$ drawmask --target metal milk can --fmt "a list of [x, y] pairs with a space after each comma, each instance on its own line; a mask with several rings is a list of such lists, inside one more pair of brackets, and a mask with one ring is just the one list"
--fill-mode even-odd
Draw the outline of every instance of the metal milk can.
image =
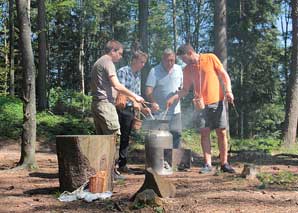
[[147, 134], [145, 136], [145, 142], [146, 164], [146, 168], [151, 167], [157, 174], [162, 175], [168, 175], [173, 173], [173, 171], [169, 163], [164, 160], [164, 149], [173, 149], [173, 137], [171, 133], [169, 131], [169, 121], [165, 120], [146, 120], [144, 123], [144, 128], [148, 130]]

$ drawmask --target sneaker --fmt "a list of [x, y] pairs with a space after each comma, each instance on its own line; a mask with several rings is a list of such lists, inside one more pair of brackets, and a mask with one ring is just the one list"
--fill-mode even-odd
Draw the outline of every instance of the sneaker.
[[124, 176], [120, 174], [120, 172], [115, 169], [115, 171], [114, 169], [112, 176], [113, 174], [113, 181], [124, 180], [125, 180], [125, 177]]
[[119, 173], [120, 171], [121, 175], [122, 173], [129, 174], [133, 174], [134, 173], [132, 169], [128, 168], [125, 164], [125, 166], [120, 167], [117, 169]]
[[222, 165], [221, 167], [221, 171], [224, 172], [231, 173], [235, 173], [235, 171], [230, 165], [226, 163], [227, 164]]
[[208, 164], [206, 164], [200, 169], [199, 173], [204, 174], [211, 173], [212, 171], [212, 166]]

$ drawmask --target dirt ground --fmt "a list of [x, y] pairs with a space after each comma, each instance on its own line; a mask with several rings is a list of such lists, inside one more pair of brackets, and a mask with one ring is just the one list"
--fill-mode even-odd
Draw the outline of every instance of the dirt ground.
[[[240, 155], [231, 156], [231, 162], [237, 172], [236, 174], [225, 174], [221, 173], [209, 174], [199, 174], [199, 165], [202, 159], [198, 156], [194, 156], [194, 163], [191, 169], [185, 172], [176, 172], [172, 175], [164, 177], [175, 185], [177, 192], [175, 198], [163, 198], [163, 206], [164, 212], [269, 212], [298, 212], [298, 185], [278, 185], [270, 186], [260, 189], [260, 182], [256, 179], [250, 180], [240, 177], [245, 162], [255, 163], [262, 172], [270, 172], [274, 173], [282, 171], [291, 171], [296, 174], [298, 173], [298, 159], [293, 156], [280, 155], [278, 156], [257, 155], [243, 153]], [[80, 200], [71, 202], [61, 202], [56, 198], [59, 194], [58, 165], [54, 142], [50, 144], [43, 142], [37, 143], [37, 152], [36, 156], [39, 168], [37, 171], [19, 171], [9, 172], [7, 169], [14, 167], [19, 159], [20, 155], [20, 149], [17, 141], [9, 140], [0, 140], [0, 212], [95, 212], [161, 212], [160, 209], [155, 209], [151, 207], [146, 207], [135, 211], [130, 208], [132, 204], [129, 199], [140, 187], [144, 180], [144, 175], [125, 175], [127, 180], [115, 183], [112, 199], [103, 201], [99, 200], [88, 203]], [[142, 166], [142, 163], [137, 165], [129, 165], [133, 168]], [[143, 158], [143, 153], [138, 153], [136, 157]]]

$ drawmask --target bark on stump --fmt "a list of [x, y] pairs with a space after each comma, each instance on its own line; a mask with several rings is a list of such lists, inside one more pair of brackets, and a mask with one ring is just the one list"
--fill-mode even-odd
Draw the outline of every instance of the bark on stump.
[[176, 187], [171, 183], [163, 177], [159, 175], [151, 168], [147, 168], [145, 171], [145, 179], [143, 184], [139, 190], [135, 193], [131, 199], [132, 200], [134, 200], [137, 195], [138, 194], [148, 189], [152, 189], [159, 197], [163, 198], [174, 197], [176, 193]]
[[111, 135], [57, 135], [56, 138], [56, 143], [58, 160], [59, 168], [59, 175], [60, 191], [73, 191], [79, 187], [88, 180], [93, 175], [100, 171], [107, 171], [107, 176], [106, 180], [107, 190], [112, 191], [113, 187], [112, 183], [112, 172], [114, 164], [114, 160], [116, 148], [116, 140], [115, 136]]

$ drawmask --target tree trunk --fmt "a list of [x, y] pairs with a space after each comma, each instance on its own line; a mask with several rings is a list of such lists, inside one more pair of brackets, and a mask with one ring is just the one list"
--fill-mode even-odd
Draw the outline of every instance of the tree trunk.
[[143, 51], [148, 52], [148, 25], [149, 7], [149, 1], [147, 0], [139, 0], [139, 37], [141, 45]]
[[21, 148], [21, 157], [19, 163], [22, 167], [31, 168], [36, 167], [35, 151], [36, 133], [36, 114], [35, 75], [36, 68], [35, 70], [34, 60], [31, 42], [31, 28], [29, 16], [29, 8], [30, 0], [16, 0], [17, 9], [17, 13], [19, 26], [20, 36], [20, 47], [22, 59], [23, 75], [23, 111], [24, 115]]
[[227, 70], [227, 32], [226, 13], [226, 0], [217, 0], [215, 6], [215, 53], [219, 58], [222, 63], [225, 70]]
[[172, 6], [173, 12], [172, 17], [173, 15], [172, 19], [173, 17], [173, 38], [174, 42], [173, 40], [174, 51], [176, 52], [177, 46], [177, 33], [176, 18], [176, 0], [172, 0]]
[[[227, 32], [226, 11], [226, 0], [218, 0], [216, 1], [215, 2], [215, 12], [214, 16], [215, 26], [215, 53], [218, 57], [222, 63], [225, 70], [227, 71]], [[225, 102], [227, 114], [228, 115], [228, 102], [226, 100]], [[228, 123], [227, 130], [229, 133], [229, 116], [228, 116], [227, 117]]]
[[[141, 45], [143, 51], [147, 53], [148, 53], [148, 47], [149, 43], [148, 36], [148, 27], [149, 7], [149, 0], [140, 0], [138, 1], [139, 13], [139, 38]], [[141, 88], [142, 94], [145, 94], [145, 87], [147, 76], [149, 72], [149, 69], [148, 64], [147, 62], [141, 73]]]
[[287, 99], [285, 120], [284, 139], [284, 146], [290, 147], [295, 144], [296, 138], [297, 129], [298, 115], [298, 77], [297, 73], [298, 65], [298, 52], [297, 54], [298, 48], [298, 0], [291, 0], [292, 6], [292, 45], [293, 43], [292, 52], [292, 58], [291, 71], [289, 80], [289, 84], [287, 92]]
[[79, 63], [78, 65], [81, 79], [81, 93], [84, 94], [85, 94], [85, 90], [84, 71], [84, 44], [85, 40], [84, 36], [85, 32], [85, 26], [84, 22], [85, 18], [85, 12], [84, 7], [83, 0], [81, 0], [79, 1], [80, 7], [80, 41], [79, 58]]
[[13, 0], [9, 0], [9, 45], [9, 58], [10, 62], [9, 71], [10, 78], [9, 85], [9, 92], [10, 96], [14, 96], [15, 94], [15, 82], [14, 63], [14, 42], [15, 38], [14, 23], [14, 7]]
[[281, 4], [284, 5], [284, 10], [283, 14], [280, 18], [280, 24], [282, 32], [283, 41], [284, 45], [283, 55], [284, 59], [284, 63], [283, 67], [284, 71], [285, 85], [288, 85], [288, 80], [289, 76], [288, 73], [289, 65], [288, 67], [289, 62], [288, 51], [289, 30], [290, 14], [290, 5], [286, 1]]
[[80, 46], [79, 59], [79, 67], [81, 78], [81, 93], [84, 94], [85, 94], [85, 88], [84, 73], [84, 39], [82, 34], [82, 38], [80, 42]]
[[45, 16], [45, 4], [43, 0], [38, 0], [38, 32], [39, 30], [38, 39], [38, 50], [39, 62], [38, 66], [37, 85], [37, 92], [38, 110], [41, 111], [45, 110], [47, 107], [47, 85], [46, 81], [47, 75], [47, 66], [46, 45], [46, 37]]
[[191, 43], [191, 35], [190, 31], [191, 33], [190, 26], [191, 28], [190, 21], [190, 15], [191, 17], [189, 7], [191, 5], [188, 0], [187, 1], [183, 1], [184, 3], [184, 8], [183, 6], [184, 10], [185, 20], [184, 22], [185, 26], [185, 31], [186, 33], [185, 38], [185, 42], [187, 43]]
[[5, 52], [4, 50], [5, 57], [4, 55], [5, 65], [5, 69], [3, 70], [4, 72], [3, 71], [3, 76], [1, 76], [1, 79], [3, 79], [3, 84], [1, 85], [1, 89], [4, 95], [5, 94], [7, 93], [7, 79], [9, 67], [9, 56], [7, 51], [6, 51], [8, 48], [7, 35], [7, 31], [6, 24], [5, 22], [3, 28], [4, 34], [4, 46]]

